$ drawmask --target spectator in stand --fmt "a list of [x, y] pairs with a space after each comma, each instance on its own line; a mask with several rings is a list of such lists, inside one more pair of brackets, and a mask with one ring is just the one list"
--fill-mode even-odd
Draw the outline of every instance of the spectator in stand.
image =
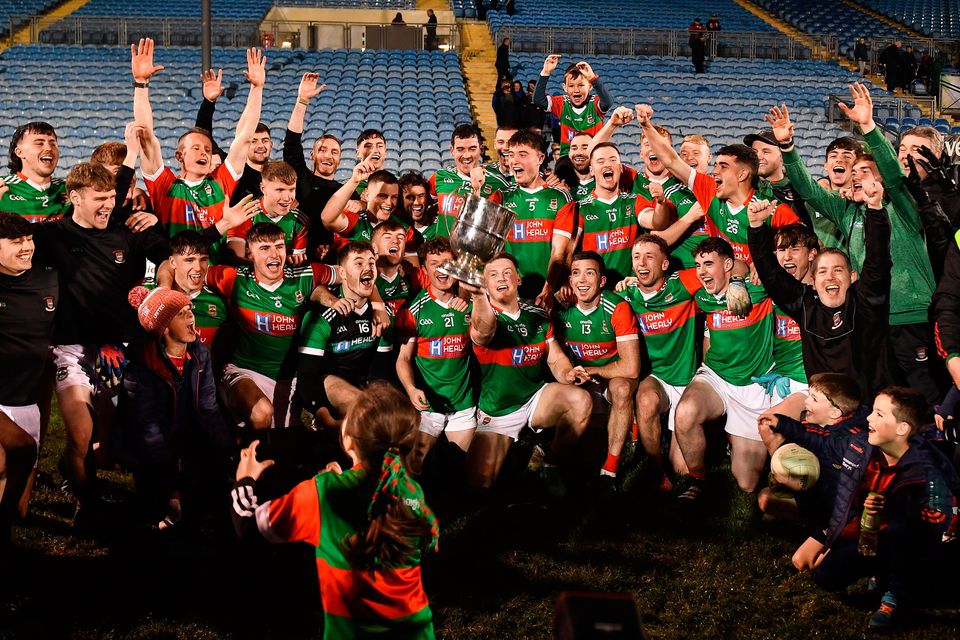
[[879, 62], [884, 65], [886, 89], [889, 92], [895, 92], [899, 82], [901, 63], [902, 65], [901, 52], [902, 41], [896, 40], [895, 42], [887, 46], [880, 55]]
[[495, 65], [498, 76], [498, 80], [505, 78], [512, 79], [513, 75], [511, 72], [509, 58], [509, 49], [511, 42], [511, 38], [504, 38], [501, 45], [497, 48]]
[[695, 18], [691, 24], [688, 28], [690, 34], [691, 40], [696, 34], [701, 34], [706, 31], [706, 27], [702, 24], [700, 18]]
[[722, 30], [722, 27], [718, 18], [715, 14], [711, 14], [706, 25], [706, 30], [710, 32], [717, 32]]
[[916, 77], [916, 72], [918, 64], [918, 60], [911, 45], [907, 45], [905, 49], [901, 54], [900, 79], [899, 84], [907, 94], [912, 93], [912, 86], [913, 81]]
[[405, 25], [405, 22], [401, 12], [397, 12], [397, 13], [393, 19], [392, 22], [393, 25]]
[[433, 9], [427, 9], [427, 16], [426, 39], [425, 48], [428, 50], [435, 50], [438, 48], [437, 35], [437, 26], [438, 20]]
[[692, 61], [695, 68], [695, 73], [699, 74], [705, 72], [706, 49], [703, 33], [699, 31], [693, 31], [691, 26], [689, 45], [690, 43]]
[[866, 69], [869, 58], [869, 48], [864, 37], [860, 37], [855, 46], [854, 56], [859, 68], [859, 72], [861, 76], [866, 76]]
[[520, 106], [511, 87], [511, 81], [507, 78], [500, 78], [499, 88], [493, 95], [492, 104], [498, 126], [519, 126], [521, 121]]

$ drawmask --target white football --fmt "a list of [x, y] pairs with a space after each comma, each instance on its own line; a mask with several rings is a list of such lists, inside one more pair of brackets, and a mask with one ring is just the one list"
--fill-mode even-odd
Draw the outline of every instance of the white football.
[[813, 486], [818, 481], [820, 470], [820, 462], [814, 453], [796, 444], [785, 444], [775, 451], [771, 460], [771, 471], [777, 482], [794, 491], [804, 491]]

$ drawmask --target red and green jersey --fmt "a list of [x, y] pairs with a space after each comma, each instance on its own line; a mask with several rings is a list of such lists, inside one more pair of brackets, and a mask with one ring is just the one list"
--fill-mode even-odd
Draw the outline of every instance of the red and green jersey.
[[773, 307], [775, 332], [773, 345], [774, 371], [798, 382], [806, 383], [807, 379], [804, 367], [800, 329], [798, 324], [775, 305]]
[[501, 181], [508, 186], [514, 184], [515, 180], [512, 174], [507, 174], [501, 171], [498, 160], [483, 165], [485, 171]]
[[558, 314], [557, 335], [570, 356], [574, 365], [593, 366], [603, 366], [619, 359], [618, 343], [638, 339], [637, 326], [629, 304], [611, 292], [602, 291], [597, 306], [586, 311], [576, 304]]
[[582, 238], [580, 242], [583, 251], [594, 251], [601, 255], [604, 261], [607, 279], [607, 286], [611, 287], [624, 278], [632, 274], [632, 249], [639, 230], [647, 231], [639, 226], [639, 214], [654, 204], [642, 196], [625, 193], [620, 193], [610, 200], [601, 199], [595, 194], [579, 202], [579, 232]]
[[634, 285], [619, 293], [631, 304], [640, 331], [643, 335], [652, 373], [665, 383], [675, 386], [687, 386], [698, 368], [696, 345], [697, 337], [695, 317], [698, 308], [693, 296], [702, 285], [693, 270], [684, 270], [669, 276], [659, 290], [647, 295]]
[[389, 278], [379, 269], [375, 282], [378, 291], [384, 303], [388, 306], [395, 316], [399, 310], [413, 294], [420, 290], [420, 284], [414, 269], [407, 266], [407, 263], [402, 263], [393, 278]]
[[396, 331], [400, 341], [413, 342], [415, 346], [414, 371], [417, 387], [425, 392], [431, 411], [444, 414], [456, 412], [476, 406], [475, 386], [471, 374], [470, 345], [469, 330], [472, 305], [464, 312], [457, 311], [433, 297], [428, 289], [423, 289], [413, 300], [408, 307], [401, 309], [397, 316]]
[[316, 286], [336, 283], [336, 275], [333, 268], [325, 264], [313, 263], [306, 266], [285, 268], [285, 278], [275, 285], [268, 287], [257, 282], [252, 265], [236, 268], [219, 265], [210, 266], [205, 282], [211, 289], [226, 298], [233, 322], [237, 325], [234, 345], [229, 360], [234, 366], [255, 371], [273, 380], [290, 379], [294, 374], [294, 340], [299, 328], [303, 308]]
[[[462, 175], [452, 168], [438, 170], [429, 180], [430, 188], [430, 193], [437, 201], [438, 212], [436, 221], [437, 235], [449, 236], [462, 208], [466, 198], [473, 191], [470, 177]], [[508, 189], [509, 183], [498, 175], [485, 170], [485, 178], [479, 196], [499, 204], [502, 198], [498, 194]]]
[[[709, 237], [705, 216], [699, 220], [688, 229], [680, 243], [671, 248], [671, 256], [684, 268], [693, 268], [695, 264], [694, 252], [696, 248], [705, 238]], [[677, 216], [681, 217], [687, 214], [696, 202], [694, 194], [683, 184], [671, 176], [663, 185], [665, 197], [676, 207]]]
[[549, 317], [541, 308], [520, 302], [520, 309], [516, 315], [494, 308], [497, 320], [495, 334], [489, 343], [482, 346], [475, 343], [473, 348], [481, 370], [481, 391], [478, 406], [480, 410], [492, 416], [503, 416], [517, 410], [533, 397], [545, 383], [541, 367], [546, 361], [549, 343], [554, 339]]
[[510, 253], [517, 259], [521, 276], [538, 275], [542, 278], [546, 278], [551, 252], [551, 245], [554, 234], [572, 238], [574, 231], [574, 206], [566, 192], [543, 186], [532, 189], [517, 186], [504, 194], [502, 206], [516, 212], [516, 217], [506, 240], [504, 250]]
[[747, 317], [736, 316], [727, 310], [726, 295], [713, 296], [701, 288], [695, 295], [696, 303], [707, 315], [706, 325], [709, 332], [710, 345], [703, 362], [725, 381], [738, 387], [751, 384], [751, 377], [758, 377], [770, 372], [773, 366], [773, 352], [774, 318], [772, 302], [762, 287], [746, 283], [753, 307]]
[[565, 95], [547, 95], [547, 101], [548, 111], [559, 119], [561, 131], [561, 155], [567, 155], [573, 138], [578, 132], [587, 132], [593, 137], [603, 128], [604, 113], [600, 108], [600, 99], [598, 95], [592, 95], [582, 107], [575, 107], [569, 97]]
[[[735, 257], [749, 264], [752, 263], [747, 236], [749, 221], [747, 214], [747, 205], [757, 197], [756, 191], [752, 191], [745, 202], [733, 206], [729, 201], [720, 201], [717, 197], [717, 183], [712, 176], [692, 171], [689, 186], [701, 207], [706, 213], [706, 223], [708, 234], [713, 237], [721, 237], [730, 243], [734, 249]], [[800, 222], [798, 216], [788, 205], [780, 203], [767, 223], [776, 228]]]
[[[302, 482], [287, 494], [256, 506], [257, 528], [267, 540], [273, 542], [306, 542], [315, 547], [320, 594], [324, 612], [324, 639], [381, 637], [430, 640], [434, 638], [431, 609], [421, 579], [421, 543], [417, 539], [408, 555], [399, 562], [399, 566], [371, 571], [353, 568], [344, 550], [343, 542], [364, 528], [368, 520], [367, 512], [373, 487], [365, 469], [359, 466], [341, 473], [325, 472]], [[425, 504], [423, 492], [411, 478], [419, 503]]]
[[[382, 222], [365, 210], [355, 212], [344, 210], [343, 213], [348, 220], [347, 227], [334, 235], [335, 246], [338, 251], [352, 241], [360, 241], [371, 242], [373, 230]], [[391, 215], [390, 219], [402, 225], [406, 231], [405, 238], [405, 244], [408, 255], [415, 242], [413, 227], [395, 215]]]
[[[638, 175], [637, 170], [625, 164], [621, 164], [621, 174], [619, 182], [619, 190], [622, 192], [630, 192]], [[582, 201], [588, 197], [592, 197], [596, 182], [594, 177], [589, 177], [586, 179], [581, 179], [573, 194], [573, 200]]]
[[56, 217], [60, 217], [72, 211], [72, 206], [67, 197], [64, 179], [55, 178], [45, 187], [32, 182], [20, 172], [12, 175], [7, 175], [0, 178], [7, 186], [7, 190], [0, 198], [0, 210], [22, 216], [31, 222], [40, 222]]
[[228, 242], [245, 242], [246, 237], [253, 225], [260, 223], [272, 223], [283, 229], [288, 255], [305, 255], [307, 248], [307, 231], [309, 223], [307, 216], [295, 208], [285, 214], [278, 216], [272, 216], [264, 212], [263, 205], [263, 199], [261, 198], [255, 211], [253, 218], [239, 226], [229, 230], [227, 234]]

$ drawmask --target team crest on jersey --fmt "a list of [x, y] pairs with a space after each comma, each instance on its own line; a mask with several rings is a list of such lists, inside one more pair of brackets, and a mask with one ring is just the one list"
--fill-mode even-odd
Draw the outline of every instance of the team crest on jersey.
[[113, 250], [114, 259], [116, 264], [121, 264], [125, 263], [126, 256], [125, 255], [125, 250]]
[[55, 300], [53, 296], [44, 296], [43, 299], [44, 305], [44, 309], [49, 312], [55, 311], [56, 307]]
[[208, 315], [212, 317], [217, 315], [217, 306], [214, 304], [208, 304], [207, 311]]
[[831, 329], [835, 330], [839, 328], [843, 323], [842, 312], [839, 311], [834, 314]]
[[302, 304], [304, 301], [304, 297], [301, 291], [297, 290], [295, 293], [295, 299], [297, 304]]
[[665, 295], [664, 301], [665, 303], [669, 303], [673, 301], [674, 298], [671, 292]]
[[557, 208], [558, 204], [558, 200], [555, 198], [550, 200], [550, 208]]
[[211, 197], [213, 196], [213, 192], [212, 188], [209, 184], [205, 184], [204, 190], [206, 195]]

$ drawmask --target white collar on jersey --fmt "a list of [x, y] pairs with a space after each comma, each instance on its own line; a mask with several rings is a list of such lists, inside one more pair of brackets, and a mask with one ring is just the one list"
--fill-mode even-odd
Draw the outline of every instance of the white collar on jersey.
[[597, 304], [590, 308], [586, 309], [581, 306], [578, 302], [577, 307], [580, 312], [585, 315], [590, 315], [599, 308], [600, 305], [599, 298]]

